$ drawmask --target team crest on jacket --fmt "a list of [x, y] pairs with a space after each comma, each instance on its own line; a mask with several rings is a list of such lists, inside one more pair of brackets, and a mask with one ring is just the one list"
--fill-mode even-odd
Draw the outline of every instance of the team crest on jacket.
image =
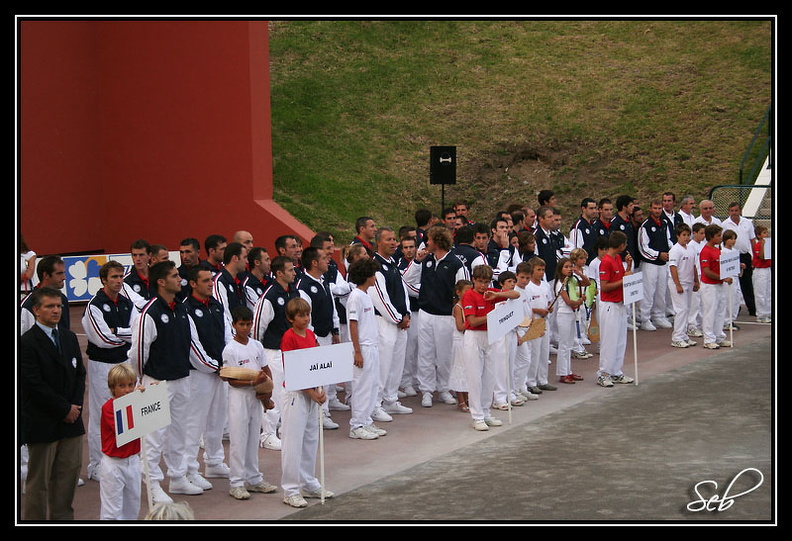
[[203, 317], [203, 311], [199, 308], [195, 310], [194, 315], [198, 317]]
[[161, 313], [161, 321], [166, 324], [169, 322], [169, 318], [167, 314], [163, 313], [162, 315]]
[[141, 288], [139, 284], [134, 284], [133, 286], [133, 290], [138, 293], [141, 291]]
[[428, 261], [426, 264], [427, 267], [431, 267], [432, 265], [432, 261]]
[[543, 244], [547, 244], [548, 243], [548, 239], [546, 238], [542, 238], [542, 242]]
[[106, 303], [102, 305], [102, 310], [109, 313], [111, 310], [110, 306]]
[[310, 287], [310, 291], [315, 294], [318, 292], [318, 288], [314, 285], [311, 285]]
[[277, 303], [282, 306], [286, 303], [282, 297], [278, 297], [277, 299]]

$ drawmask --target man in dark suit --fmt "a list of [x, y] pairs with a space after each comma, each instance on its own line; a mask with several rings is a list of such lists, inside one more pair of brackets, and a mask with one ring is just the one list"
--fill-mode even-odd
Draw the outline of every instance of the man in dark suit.
[[81, 414], [85, 387], [86, 373], [76, 335], [69, 330], [57, 328], [63, 309], [60, 291], [44, 286], [34, 292], [32, 307], [36, 320], [34, 325], [20, 337], [18, 352], [19, 386], [21, 400], [19, 418], [21, 443], [27, 444], [29, 456], [25, 493], [24, 520], [73, 520], [74, 514], [72, 504], [82, 462], [83, 436], [85, 432]]

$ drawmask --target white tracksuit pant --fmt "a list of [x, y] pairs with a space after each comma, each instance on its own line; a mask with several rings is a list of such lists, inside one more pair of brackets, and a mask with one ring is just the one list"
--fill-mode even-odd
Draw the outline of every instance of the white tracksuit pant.
[[628, 307], [620, 302], [601, 301], [600, 309], [598, 313], [599, 319], [601, 344], [598, 375], [607, 374], [611, 376], [621, 376], [627, 340], [627, 328], [624, 323]]
[[411, 317], [410, 326], [407, 331], [407, 338], [405, 348], [405, 360], [401, 383], [402, 388], [418, 386], [417, 385], [418, 335], [420, 322], [419, 311], [417, 310], [411, 313]]
[[643, 290], [643, 297], [640, 302], [640, 317], [643, 322], [652, 320], [665, 319], [667, 314], [666, 305], [666, 298], [669, 269], [668, 265], [657, 265], [644, 262], [641, 266]]
[[754, 268], [752, 277], [756, 306], [756, 316], [759, 318], [770, 318], [772, 314], [772, 281], [771, 266], [764, 268]]
[[556, 361], [556, 375], [560, 377], [572, 374], [571, 361], [571, 355], [577, 330], [576, 324], [577, 312], [563, 310], [559, 310], [556, 317], [558, 332], [558, 341]]
[[281, 456], [282, 473], [281, 484], [285, 497], [299, 494], [300, 490], [307, 492], [315, 492], [321, 488], [321, 483], [315, 476], [319, 437], [321, 428], [319, 422], [319, 405], [308, 397], [303, 391], [285, 391], [283, 395], [281, 439], [282, 443]]
[[271, 373], [273, 381], [273, 385], [272, 400], [275, 407], [264, 412], [263, 405], [260, 404], [262, 411], [260, 433], [260, 439], [262, 442], [271, 434], [277, 435], [277, 430], [281, 416], [281, 403], [283, 391], [284, 374], [283, 367], [282, 354], [281, 350], [265, 349], [265, 357]]
[[543, 385], [548, 383], [549, 361], [549, 349], [550, 339], [549, 332], [546, 330], [543, 336], [525, 342], [530, 345], [530, 353], [531, 363], [533, 370], [529, 370], [528, 377], [528, 382], [535, 381], [535, 385]]
[[351, 398], [350, 429], [371, 425], [373, 421], [371, 416], [376, 405], [377, 393], [380, 369], [379, 368], [379, 355], [377, 346], [361, 345], [361, 352], [363, 359], [363, 368], [353, 366], [353, 377], [352, 381], [353, 393]]
[[451, 346], [455, 321], [452, 315], [434, 315], [419, 309], [418, 359], [417, 364], [417, 375], [420, 392], [449, 391], [449, 379], [452, 362], [451, 356], [452, 352]]
[[229, 488], [248, 485], [257, 485], [263, 481], [263, 477], [259, 469], [259, 431], [261, 427], [263, 407], [252, 387], [243, 387], [239, 388], [229, 387], [228, 392], [229, 465]]
[[377, 405], [396, 402], [398, 398], [398, 388], [403, 374], [408, 334], [406, 329], [399, 329], [396, 324], [390, 322], [381, 316], [376, 316], [378, 331], [378, 343], [380, 370], [377, 398]]
[[675, 314], [671, 339], [672, 342], [685, 342], [688, 338], [687, 332], [691, 306], [694, 293], [692, 283], [681, 283], [683, 289], [683, 293], [678, 293], [675, 285], [672, 279], [670, 279], [667, 285], [673, 308]]
[[704, 343], [706, 344], [719, 342], [725, 340], [726, 336], [723, 327], [727, 311], [724, 284], [711, 284], [702, 282], [700, 288], [701, 297], [702, 325], [702, 330], [704, 334]]
[[495, 381], [495, 370], [494, 363], [503, 361], [504, 351], [504, 343], [501, 339], [492, 344], [488, 343], [487, 331], [476, 331], [467, 329], [464, 334], [463, 338], [465, 369], [468, 385], [468, 401], [471, 417], [475, 420], [483, 420], [490, 416], [490, 408], [492, 404]]
[[501, 356], [493, 359], [493, 367], [495, 376], [494, 385], [494, 403], [499, 404], [504, 404], [509, 403], [513, 395], [514, 385], [514, 360], [516, 353], [516, 345], [517, 340], [515, 331], [511, 330], [500, 341], [502, 342], [501, 349], [503, 352]]
[[100, 493], [100, 520], [138, 520], [141, 504], [141, 466], [139, 453], [125, 458], [111, 457], [103, 454], [100, 463], [101, 476], [99, 489]]
[[204, 451], [204, 462], [206, 466], [216, 466], [225, 461], [225, 454], [222, 439], [226, 424], [228, 408], [228, 384], [215, 374], [193, 370], [190, 375], [191, 387], [191, 396], [198, 398], [192, 401], [190, 418], [188, 422], [187, 437], [187, 465], [188, 473], [196, 473], [199, 468], [198, 456], [201, 436], [203, 435]]
[[[535, 377], [536, 369], [535, 363], [532, 362], [531, 354], [530, 341], [528, 341], [516, 346], [515, 351], [513, 377], [513, 390], [523, 392], [536, 385]], [[520, 332], [516, 335], [521, 336], [524, 332]]]
[[109, 370], [115, 365], [111, 363], [100, 362], [88, 359], [87, 376], [89, 386], [88, 397], [89, 403], [88, 408], [89, 414], [87, 430], [88, 434], [88, 448], [89, 452], [87, 470], [90, 477], [94, 470], [100, 467], [103, 455], [101, 448], [101, 441], [100, 414], [103, 404], [112, 397], [107, 378]]
[[[164, 479], [164, 475], [160, 467], [160, 460], [164, 459], [169, 479], [177, 479], [185, 476], [187, 472], [186, 446], [187, 436], [187, 425], [192, 405], [190, 398], [191, 386], [189, 376], [183, 378], [167, 381], [167, 387], [171, 420], [170, 424], [157, 430], [150, 432], [145, 436], [146, 459], [148, 460], [149, 478], [152, 483], [161, 483]], [[142, 379], [142, 385], [146, 387], [156, 381], [149, 377], [144, 375]]]

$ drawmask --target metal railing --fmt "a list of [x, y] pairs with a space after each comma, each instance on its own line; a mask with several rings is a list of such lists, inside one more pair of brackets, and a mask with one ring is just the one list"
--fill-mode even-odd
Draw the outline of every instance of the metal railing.
[[[772, 106], [769, 106], [762, 120], [757, 128], [749, 145], [745, 152], [740, 164], [739, 171], [739, 184], [753, 184], [757, 178], [759, 169], [767, 158], [770, 160], [769, 167], [772, 167], [772, 155], [770, 151], [772, 140], [772, 118], [771, 116]], [[750, 164], [750, 171], [746, 173], [746, 168]]]

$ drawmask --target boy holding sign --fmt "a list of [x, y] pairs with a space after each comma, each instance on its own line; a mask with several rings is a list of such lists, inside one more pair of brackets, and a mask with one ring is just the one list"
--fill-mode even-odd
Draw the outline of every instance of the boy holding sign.
[[704, 347], [708, 349], [717, 349], [722, 346], [730, 347], [731, 343], [727, 341], [723, 329], [724, 318], [723, 299], [726, 292], [723, 286], [724, 283], [731, 284], [732, 278], [728, 277], [721, 280], [720, 271], [720, 263], [721, 251], [719, 247], [722, 240], [722, 227], [712, 224], [705, 228], [706, 245], [702, 249], [699, 256], [701, 271], [701, 298], [702, 324], [704, 336]]
[[627, 342], [626, 309], [624, 302], [623, 281], [625, 275], [632, 274], [632, 258], [627, 251], [624, 263], [620, 254], [625, 251], [627, 244], [627, 235], [620, 231], [613, 231], [608, 238], [608, 250], [601, 260], [599, 273], [601, 306], [599, 311], [600, 323], [601, 345], [597, 384], [603, 387], [613, 387], [614, 383], [632, 383], [634, 379], [623, 374], [622, 369]]
[[[300, 491], [308, 497], [321, 497], [323, 491], [325, 498], [333, 497], [333, 493], [324, 489], [315, 475], [317, 453], [320, 429], [318, 408], [325, 402], [327, 397], [323, 388], [319, 387], [294, 391], [284, 390], [281, 414], [282, 425], [281, 432], [282, 486], [284, 493], [284, 503], [293, 507], [301, 508], [308, 505]], [[281, 343], [281, 352], [318, 347], [317, 337], [309, 327], [311, 315], [311, 306], [304, 298], [293, 298], [286, 304], [286, 317], [293, 326], [284, 333]]]
[[118, 363], [108, 371], [107, 382], [112, 397], [103, 404], [101, 411], [100, 428], [102, 453], [100, 470], [101, 474], [100, 489], [100, 520], [137, 520], [140, 509], [141, 496], [140, 439], [135, 439], [120, 446], [116, 445], [116, 413], [113, 401], [132, 392], [137, 388], [137, 377], [129, 363]]
[[505, 342], [501, 338], [490, 345], [487, 333], [487, 314], [493, 310], [496, 303], [506, 299], [515, 299], [520, 297], [519, 291], [504, 291], [489, 287], [492, 283], [493, 269], [487, 265], [479, 265], [472, 270], [473, 288], [465, 292], [462, 302], [466, 323], [466, 328], [463, 337], [465, 368], [468, 386], [470, 412], [473, 419], [473, 428], [482, 431], [488, 430], [490, 426], [501, 426], [503, 422], [490, 416], [490, 407], [493, 401], [495, 385], [496, 362], [505, 362]]
[[757, 308], [756, 316], [757, 322], [764, 323], [771, 323], [772, 295], [771, 265], [770, 252], [766, 247], [770, 244], [769, 232], [768, 228], [762, 225], [756, 225], [755, 230], [756, 242], [752, 245], [753, 255], [752, 265], [754, 269], [752, 277]]

